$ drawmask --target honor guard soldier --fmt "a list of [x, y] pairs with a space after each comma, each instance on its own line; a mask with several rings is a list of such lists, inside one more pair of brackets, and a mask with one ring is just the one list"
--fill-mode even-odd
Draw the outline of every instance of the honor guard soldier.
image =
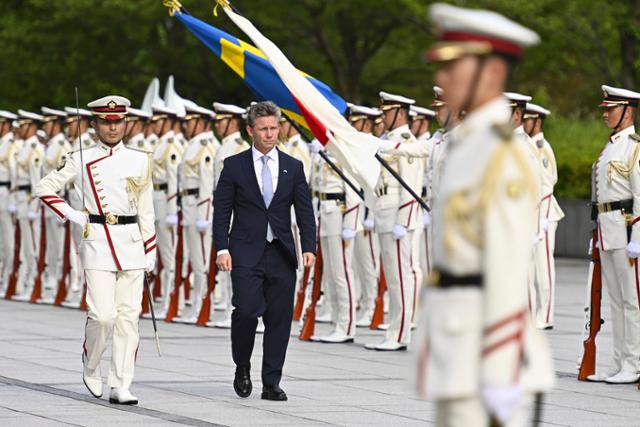
[[637, 285], [640, 280], [638, 273], [638, 257], [640, 253], [640, 203], [635, 202], [640, 195], [640, 137], [635, 133], [634, 120], [640, 98], [640, 93], [620, 88], [603, 85], [604, 99], [601, 104], [605, 124], [611, 131], [611, 135], [593, 166], [592, 185], [596, 203], [592, 216], [597, 218], [598, 234], [603, 285], [609, 295], [613, 338], [613, 359], [607, 371], [589, 376], [587, 380], [620, 384], [637, 382], [640, 376], [640, 311]]
[[8, 111], [0, 110], [0, 263], [2, 266], [0, 277], [0, 289], [4, 290], [8, 284], [9, 276], [13, 267], [13, 261], [15, 249], [15, 228], [12, 219], [12, 213], [8, 210], [11, 205], [15, 206], [11, 190], [11, 183], [14, 179], [16, 171], [16, 161], [15, 157], [19, 151], [19, 147], [14, 138], [12, 123], [18, 116]]
[[[79, 250], [79, 246], [82, 239], [82, 227], [72, 222], [70, 224], [72, 240], [70, 259], [70, 283], [67, 285], [68, 289], [66, 300], [62, 304], [67, 307], [77, 308], [80, 306], [82, 294], [80, 290], [85, 281]], [[67, 136], [68, 140], [71, 144], [71, 151], [78, 151], [82, 145], [82, 149], [87, 149], [95, 145], [95, 143], [89, 131], [91, 129], [90, 122], [93, 118], [91, 111], [82, 108], [70, 107], [66, 106], [64, 110], [67, 114], [66, 125], [67, 123]], [[68, 201], [71, 207], [77, 210], [84, 210], [81, 194], [69, 188], [67, 189]]]
[[178, 171], [183, 152], [182, 147], [175, 137], [174, 130], [174, 125], [177, 120], [177, 111], [162, 104], [156, 104], [152, 106], [154, 117], [159, 121], [156, 128], [160, 136], [155, 146], [153, 157], [153, 174], [154, 206], [159, 255], [162, 262], [162, 270], [160, 275], [162, 290], [162, 304], [164, 312], [168, 309], [169, 297], [174, 282], [175, 274], [181, 274], [175, 270], [176, 229], [178, 222]]
[[534, 257], [535, 263], [535, 278], [537, 286], [539, 304], [536, 311], [536, 328], [541, 329], [552, 329], [554, 321], [555, 296], [555, 280], [556, 276], [554, 255], [555, 243], [555, 235], [559, 221], [563, 218], [564, 214], [553, 193], [554, 187], [558, 180], [557, 165], [553, 149], [545, 137], [543, 131], [544, 120], [551, 113], [539, 105], [527, 103], [524, 119], [524, 127], [538, 151], [538, 157], [542, 174], [542, 198], [540, 210], [541, 217], [540, 222], [543, 234], [541, 242], [536, 246]]
[[422, 107], [413, 105], [410, 106], [411, 122], [411, 131], [415, 136], [417, 141], [426, 141], [431, 138], [431, 134], [430, 130], [431, 122], [435, 117], [435, 111]]
[[127, 126], [125, 134], [125, 138], [126, 144], [132, 148], [136, 148], [141, 150], [153, 152], [153, 147], [149, 144], [145, 135], [145, 132], [149, 124], [149, 121], [152, 117], [151, 113], [135, 108], [129, 108], [128, 111], [127, 122]]
[[[138, 323], [141, 307], [145, 271], [152, 271], [156, 257], [156, 237], [154, 225], [151, 154], [128, 148], [122, 142], [126, 125], [125, 119], [130, 101], [120, 96], [106, 96], [88, 104], [95, 117], [92, 123], [100, 139], [97, 145], [82, 151], [74, 151], [63, 164], [43, 178], [36, 188], [36, 194], [61, 220], [70, 220], [83, 227], [83, 239], [80, 249], [87, 282], [87, 296], [88, 312], [82, 358], [84, 366], [83, 381], [92, 395], [98, 398], [102, 395], [101, 357], [106, 349], [108, 339], [113, 333], [111, 365], [107, 383], [111, 388], [109, 402], [121, 404], [137, 404], [137, 399], [129, 391], [134, 372], [134, 366], [139, 344]], [[74, 184], [74, 191], [81, 193], [86, 204], [83, 211], [76, 210], [57, 195], [69, 183]]]
[[436, 426], [524, 426], [531, 394], [549, 389], [554, 381], [551, 358], [543, 336], [536, 330], [528, 313], [527, 296], [527, 276], [532, 249], [531, 241], [535, 231], [534, 215], [537, 202], [537, 183], [528, 162], [526, 148], [514, 140], [509, 105], [501, 93], [511, 65], [525, 48], [538, 42], [537, 34], [498, 14], [489, 11], [465, 9], [438, 3], [431, 6], [431, 17], [441, 41], [428, 52], [428, 59], [446, 64], [436, 74], [436, 81], [444, 90], [446, 100], [451, 108], [468, 112], [462, 123], [451, 133], [447, 157], [437, 198], [433, 207], [434, 237], [434, 272], [430, 286], [425, 294], [418, 350], [418, 386], [421, 393], [436, 403]]
[[[371, 325], [379, 283], [380, 273], [380, 247], [375, 227], [374, 212], [361, 204], [359, 219], [362, 227], [358, 228], [354, 243], [353, 269], [356, 280], [356, 301], [359, 308], [358, 319], [356, 323], [356, 327], [367, 327]], [[364, 106], [348, 104], [348, 120], [353, 127], [360, 132], [372, 134], [375, 120], [379, 119], [382, 114], [379, 110]]]
[[[383, 169], [376, 187], [375, 225], [380, 241], [382, 262], [389, 294], [389, 320], [385, 340], [378, 344], [373, 343], [365, 345], [367, 349], [386, 351], [406, 350], [411, 338], [411, 319], [414, 308], [416, 273], [412, 268], [411, 262], [414, 232], [418, 225], [422, 226], [421, 213], [417, 202], [386, 169]], [[380, 92], [382, 104], [383, 119], [387, 132], [384, 136], [387, 140], [400, 144], [415, 144], [416, 140], [409, 130], [409, 109], [416, 101], [402, 96]], [[395, 156], [383, 157], [407, 184], [415, 188], [420, 186], [423, 172], [419, 162]]]
[[216, 148], [210, 140], [207, 131], [207, 124], [214, 111], [189, 103], [186, 107], [186, 114], [184, 118], [184, 132], [189, 141], [183, 156], [180, 177], [180, 186], [185, 244], [188, 252], [187, 260], [192, 267], [194, 288], [191, 294], [191, 305], [189, 310], [182, 313], [180, 318], [175, 320], [187, 323], [195, 323], [202, 308], [202, 302], [207, 290], [207, 272], [209, 268], [212, 235], [213, 195], [213, 185], [214, 161], [216, 153]]
[[17, 157], [17, 161], [15, 193], [15, 199], [17, 207], [17, 217], [21, 231], [21, 261], [17, 283], [15, 300], [26, 301], [30, 299], [37, 272], [37, 260], [40, 229], [35, 221], [40, 219], [39, 210], [40, 205], [38, 199], [32, 196], [33, 188], [41, 178], [44, 153], [44, 147], [39, 141], [36, 133], [43, 120], [42, 115], [22, 110], [18, 110], [19, 136], [23, 140], [22, 147]]
[[[215, 102], [213, 105], [216, 115], [214, 124], [216, 132], [221, 141], [221, 145], [216, 154], [214, 165], [214, 193], [223, 168], [225, 159], [229, 157], [249, 149], [250, 145], [242, 138], [240, 130], [243, 122], [243, 117], [246, 113], [245, 109], [234, 105]], [[232, 306], [231, 301], [232, 293], [230, 273], [220, 271], [218, 274], [218, 283], [220, 291], [221, 300], [214, 308], [224, 310], [223, 320], [211, 323], [213, 326], [224, 328], [231, 328], [231, 322]]]
[[[41, 206], [45, 213], [46, 225], [46, 253], [45, 258], [46, 262], [44, 290], [49, 292], [43, 292], [42, 302], [52, 303], [54, 298], [50, 291], [55, 288], [62, 273], [62, 263], [64, 239], [64, 226], [55, 213]], [[60, 165], [67, 153], [72, 149], [63, 132], [63, 126], [67, 117], [67, 112], [46, 107], [42, 107], [43, 123], [42, 127], [47, 139], [43, 169], [42, 173], [45, 175], [56, 169]], [[66, 198], [65, 188], [57, 195]]]

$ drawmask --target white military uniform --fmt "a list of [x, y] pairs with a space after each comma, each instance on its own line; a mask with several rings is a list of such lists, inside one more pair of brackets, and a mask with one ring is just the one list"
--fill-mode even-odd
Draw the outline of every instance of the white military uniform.
[[185, 244], [188, 249], [188, 260], [192, 266], [194, 290], [191, 294], [191, 306], [189, 311], [180, 315], [186, 321], [195, 323], [202, 306], [202, 302], [207, 288], [207, 272], [209, 267], [212, 233], [211, 223], [213, 212], [213, 166], [216, 152], [206, 133], [200, 133], [190, 140], [184, 153], [180, 179]]
[[[216, 154], [214, 164], [214, 193], [224, 165], [224, 160], [229, 157], [240, 153], [250, 148], [250, 144], [243, 139], [239, 131], [227, 135], [221, 140], [221, 144]], [[218, 278], [218, 286], [221, 305], [224, 306], [224, 313], [223, 320], [218, 323], [219, 326], [230, 327], [231, 315], [233, 307], [231, 303], [232, 294], [231, 277], [229, 272], [225, 272], [219, 271], [217, 276]]]
[[[353, 267], [354, 244], [353, 239], [362, 226], [359, 217], [364, 209], [364, 205], [356, 194], [328, 164], [321, 159], [317, 190], [320, 201], [319, 218], [319, 232], [323, 261], [323, 274], [326, 278], [326, 291], [327, 299], [331, 306], [332, 320], [335, 324], [335, 330], [328, 336], [318, 338], [323, 342], [341, 342], [354, 339], [356, 328], [356, 298]], [[343, 239], [343, 230], [352, 234], [352, 238], [347, 240]], [[338, 163], [327, 153], [331, 160], [339, 167]]]
[[37, 198], [32, 197], [33, 188], [41, 178], [44, 155], [44, 148], [35, 135], [25, 140], [19, 153], [17, 159], [16, 184], [15, 199], [17, 207], [17, 218], [20, 224], [21, 232], [21, 263], [18, 277], [15, 300], [26, 300], [30, 298], [37, 271], [37, 259], [39, 246], [40, 222], [35, 222], [41, 218], [40, 211], [40, 204]]
[[[54, 288], [62, 272], [62, 263], [64, 239], [64, 226], [57, 215], [49, 209], [45, 210], [46, 228], [46, 268], [45, 272], [47, 280], [46, 283], [46, 288]], [[43, 176], [56, 169], [62, 162], [66, 154], [71, 150], [71, 146], [61, 132], [49, 139], [46, 146], [43, 170]], [[47, 301], [51, 299], [53, 295], [43, 296], [43, 300]], [[65, 189], [63, 189], [59, 195], [64, 195]]]
[[440, 287], [429, 288], [424, 297], [424, 320], [421, 324], [419, 351], [419, 386], [422, 393], [438, 401], [440, 416], [449, 417], [449, 424], [440, 421], [442, 425], [471, 425], [452, 421], [464, 411], [467, 422], [472, 420], [478, 425], [487, 425], [487, 416], [479, 397], [481, 387], [520, 384], [527, 394], [549, 389], [553, 382], [551, 358], [543, 337], [533, 326], [527, 307], [527, 274], [532, 250], [531, 242], [535, 232], [535, 212], [538, 190], [525, 147], [514, 141], [510, 131], [508, 104], [502, 99], [497, 99], [469, 114], [458, 128], [452, 131], [450, 147], [434, 211], [434, 267], [441, 275]]
[[[422, 227], [421, 211], [418, 203], [391, 175], [387, 170], [383, 168], [376, 190], [378, 197], [375, 208], [375, 228], [380, 240], [382, 261], [389, 294], [389, 323], [384, 344], [394, 343], [395, 349], [405, 347], [411, 341], [411, 318], [413, 314], [416, 278], [412, 271], [411, 258], [413, 247], [413, 233], [418, 226]], [[412, 159], [384, 156], [384, 158], [397, 173], [410, 185], [415, 185], [421, 178], [419, 164]], [[409, 130], [408, 125], [403, 125], [387, 133], [387, 140], [405, 144], [416, 144], [415, 138]], [[406, 230], [405, 236], [396, 240], [392, 231], [400, 225]], [[366, 348], [377, 349], [375, 345]]]
[[[2, 265], [2, 271], [0, 277], [0, 281], [5, 288], [8, 283], [9, 276], [12, 272], [15, 247], [15, 229], [12, 218], [12, 214], [9, 210], [10, 206], [15, 205], [11, 191], [11, 183], [15, 182], [16, 166], [16, 156], [19, 151], [19, 143], [14, 138], [14, 133], [10, 131], [0, 137], [0, 262]], [[4, 111], [0, 111], [0, 120], [4, 120], [8, 122], [18, 117], [14, 114]]]

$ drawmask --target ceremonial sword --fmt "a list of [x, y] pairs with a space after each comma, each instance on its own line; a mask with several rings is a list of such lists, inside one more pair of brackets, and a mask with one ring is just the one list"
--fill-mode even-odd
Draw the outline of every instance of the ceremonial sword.
[[157, 352], [160, 357], [162, 356], [160, 348], [160, 342], [157, 327], [155, 314], [152, 299], [153, 297], [150, 288], [148, 276], [146, 271], [143, 273], [144, 277], [144, 283], [147, 294], [151, 315], [155, 336], [155, 344]]

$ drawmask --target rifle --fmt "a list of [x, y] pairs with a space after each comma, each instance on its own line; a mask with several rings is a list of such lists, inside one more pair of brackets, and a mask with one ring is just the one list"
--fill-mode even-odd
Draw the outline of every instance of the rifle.
[[163, 267], [161, 257], [157, 256], [158, 263], [157, 274], [156, 274], [154, 279], [153, 294], [153, 298], [156, 299], [161, 298], [162, 296], [161, 282], [160, 278]]
[[33, 304], [42, 298], [42, 275], [44, 271], [46, 263], [45, 264], [46, 248], [46, 221], [45, 217], [44, 206], [40, 206], [41, 214], [40, 237], [37, 271], [29, 303]]
[[578, 379], [582, 381], [586, 380], [588, 376], [595, 373], [596, 363], [596, 337], [601, 328], [601, 326], [604, 322], [601, 316], [601, 304], [602, 292], [601, 271], [600, 256], [598, 246], [597, 233], [597, 229], [593, 231], [592, 250], [592, 254], [593, 272], [591, 284], [591, 301], [589, 321], [586, 326], [589, 331], [587, 339], [583, 341], [584, 351], [578, 375]]
[[83, 292], [80, 303], [79, 308], [79, 310], [84, 311], [88, 311], [88, 307], [86, 297], [87, 299], [87, 285], [86, 278], [83, 285]]
[[12, 271], [9, 277], [8, 284], [5, 292], [4, 299], [11, 300], [15, 294], [20, 263], [21, 239], [21, 234], [20, 223], [16, 219], [15, 224], [15, 242], [13, 263], [12, 267]]
[[71, 241], [70, 222], [67, 220], [64, 226], [65, 228], [63, 252], [63, 269], [61, 277], [58, 283], [58, 289], [54, 301], [54, 306], [61, 306], [62, 302], [66, 299], [67, 293], [67, 289], [66, 285], [67, 279], [70, 283], [70, 270], [71, 268], [70, 263]]
[[209, 270], [207, 277], [208, 286], [205, 295], [203, 296], [203, 300], [200, 312], [195, 325], [202, 326], [206, 326], [210, 319], [211, 303], [213, 293], [216, 285], [215, 278], [217, 273], [216, 254], [217, 253], [214, 243], [211, 246]]
[[293, 321], [299, 321], [302, 315], [304, 303], [305, 299], [306, 289], [308, 285], [311, 267], [305, 267], [303, 275], [302, 282], [299, 289], [297, 293], [296, 301], [293, 314]]
[[[186, 278], [184, 276], [182, 281], [183, 283], [184, 297], [185, 301], [190, 301], [191, 289], [190, 277], [192, 272], [191, 264], [189, 263], [188, 265]], [[182, 274], [182, 272], [179, 273]]]
[[375, 307], [370, 326], [370, 329], [376, 330], [380, 325], [384, 323], [384, 294], [387, 289], [386, 280], [382, 263], [382, 261], [380, 258], [380, 277], [378, 283], [378, 291], [375, 302]]
[[[177, 233], [177, 240], [174, 271], [174, 288], [170, 295], [170, 301], [165, 320], [167, 322], [172, 322], [174, 318], [178, 315], [178, 309], [180, 292], [180, 288], [182, 284], [182, 272], [183, 250], [183, 235], [182, 212], [180, 208], [177, 215], [178, 216]], [[178, 207], [180, 205], [180, 199], [178, 199]], [[181, 196], [178, 193], [178, 198]]]
[[317, 256], [315, 264], [315, 269], [313, 283], [311, 303], [307, 308], [306, 313], [305, 320], [299, 336], [299, 340], [310, 340], [314, 334], [315, 328], [315, 319], [316, 315], [315, 311], [318, 300], [319, 301], [321, 294], [321, 284], [323, 265], [323, 259], [321, 246], [318, 240], [317, 249]]

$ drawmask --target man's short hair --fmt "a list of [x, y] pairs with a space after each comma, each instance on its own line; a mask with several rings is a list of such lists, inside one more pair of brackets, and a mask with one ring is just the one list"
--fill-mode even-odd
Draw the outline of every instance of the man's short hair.
[[263, 102], [258, 102], [250, 106], [247, 116], [247, 122], [249, 127], [254, 127], [257, 119], [260, 117], [264, 117], [273, 116], [279, 121], [281, 116], [281, 112], [278, 106], [274, 103], [270, 101], [261, 101]]

